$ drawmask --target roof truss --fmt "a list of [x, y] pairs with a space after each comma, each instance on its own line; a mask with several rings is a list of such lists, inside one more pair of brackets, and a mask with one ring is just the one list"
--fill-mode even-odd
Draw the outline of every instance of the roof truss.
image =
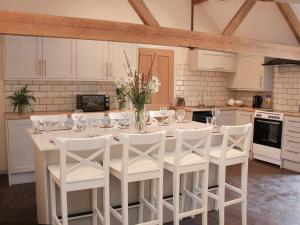
[[143, 22], [145, 25], [149, 25], [159, 27], [159, 24], [155, 18], [152, 14], [148, 7], [146, 5], [143, 0], [128, 0], [128, 1], [139, 17]]

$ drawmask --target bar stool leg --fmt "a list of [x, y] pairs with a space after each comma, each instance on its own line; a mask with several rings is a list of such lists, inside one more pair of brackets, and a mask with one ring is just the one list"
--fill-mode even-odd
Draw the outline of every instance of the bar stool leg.
[[187, 174], [185, 174], [187, 173], [183, 174], [182, 185], [182, 203], [180, 207], [180, 212], [183, 212], [185, 208], [186, 194], [185, 192], [187, 180]]
[[219, 193], [218, 197], [219, 197], [218, 203], [219, 209], [219, 225], [224, 225], [225, 223], [225, 188], [225, 181], [226, 167], [224, 166], [219, 166]]
[[[193, 174], [193, 194], [197, 195], [199, 184], [199, 175], [200, 177], [199, 171], [195, 172]], [[193, 210], [196, 209], [197, 205], [197, 201], [194, 199], [192, 199], [192, 208]], [[194, 219], [194, 216], [193, 217]]]
[[105, 182], [105, 184], [103, 192], [104, 196], [103, 195], [104, 203], [104, 221], [105, 225], [110, 225], [110, 194], [109, 183], [109, 179], [106, 179]]
[[52, 218], [52, 224], [55, 225], [56, 223], [55, 217], [57, 216], [56, 213], [56, 194], [55, 183], [51, 177], [50, 180], [50, 187], [51, 203], [52, 215], [51, 220]]
[[158, 219], [158, 223], [159, 225], [163, 225], [163, 181], [162, 177], [164, 176], [160, 176], [160, 178], [158, 178], [158, 186], [157, 203], [157, 207], [158, 213], [157, 217]]
[[143, 198], [144, 200], [145, 185], [145, 181], [140, 181], [139, 184], [139, 200], [140, 204], [139, 211], [138, 222], [141, 223], [143, 222], [143, 218], [144, 218], [143, 214], [144, 210], [144, 204], [142, 200]]
[[128, 225], [129, 221], [128, 220], [128, 184], [127, 179], [126, 181], [123, 177], [121, 183], [122, 200], [122, 217], [123, 221], [122, 225]]
[[208, 194], [208, 171], [207, 169], [202, 172], [202, 198], [201, 196], [202, 203], [202, 207], [204, 211], [202, 214], [202, 225], [207, 225], [207, 208], [208, 200], [207, 202]]
[[97, 214], [96, 210], [98, 206], [97, 205], [97, 188], [93, 188], [95, 189], [92, 189], [92, 207], [93, 211], [92, 222], [93, 225], [97, 225]]
[[[151, 182], [151, 203], [154, 207], [155, 206], [155, 202], [157, 197], [156, 196], [157, 183], [156, 179], [153, 179], [149, 182]], [[155, 216], [155, 214], [151, 209], [150, 215], [150, 219], [153, 220], [154, 220]]]
[[173, 224], [175, 225], [179, 225], [179, 201], [180, 183], [180, 176], [179, 172], [175, 171], [173, 173], [173, 208], [174, 206], [173, 215]]
[[68, 217], [67, 200], [67, 194], [65, 190], [65, 187], [61, 186], [61, 206], [62, 220], [62, 224], [64, 225], [68, 225]]
[[242, 207], [242, 225], [247, 225], [247, 186], [248, 168], [248, 162], [244, 162], [246, 163], [242, 163], [241, 168], [241, 184], [242, 196], [241, 196], [243, 200], [241, 205]]

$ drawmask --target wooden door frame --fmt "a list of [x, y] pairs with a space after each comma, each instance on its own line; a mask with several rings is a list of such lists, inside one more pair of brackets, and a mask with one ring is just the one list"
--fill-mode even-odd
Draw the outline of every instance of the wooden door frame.
[[171, 87], [169, 90], [169, 103], [157, 104], [147, 104], [146, 106], [148, 110], [157, 110], [161, 107], [163, 106], [167, 106], [168, 108], [171, 106], [170, 102], [173, 102], [175, 98], [175, 94], [174, 96], [175, 90], [175, 82], [174, 78], [175, 68], [175, 52], [173, 49], [157, 48], [152, 48], [138, 47], [138, 64], [137, 68], [139, 68], [139, 61], [140, 51], [146, 52], [153, 53], [153, 51], [162, 53], [162, 55], [167, 55], [171, 57], [172, 59], [170, 68], [169, 85]]

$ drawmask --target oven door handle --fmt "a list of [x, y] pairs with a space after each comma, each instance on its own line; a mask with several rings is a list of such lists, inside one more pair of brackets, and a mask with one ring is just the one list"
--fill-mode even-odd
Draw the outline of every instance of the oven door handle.
[[267, 121], [258, 119], [256, 121], [258, 122], [271, 124], [280, 125], [280, 123], [278, 122]]

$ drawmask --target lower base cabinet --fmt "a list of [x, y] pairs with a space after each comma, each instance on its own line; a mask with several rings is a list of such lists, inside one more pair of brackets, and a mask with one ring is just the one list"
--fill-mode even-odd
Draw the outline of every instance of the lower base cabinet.
[[292, 117], [284, 117], [283, 139], [282, 150], [282, 166], [283, 168], [295, 171], [300, 172], [300, 118]]
[[8, 159], [8, 167], [9, 185], [24, 183], [35, 182], [34, 170], [35, 172], [34, 159], [34, 154], [33, 149], [32, 142], [27, 132], [28, 129], [32, 127], [30, 120], [6, 120], [6, 133], [7, 143], [6, 143]]

